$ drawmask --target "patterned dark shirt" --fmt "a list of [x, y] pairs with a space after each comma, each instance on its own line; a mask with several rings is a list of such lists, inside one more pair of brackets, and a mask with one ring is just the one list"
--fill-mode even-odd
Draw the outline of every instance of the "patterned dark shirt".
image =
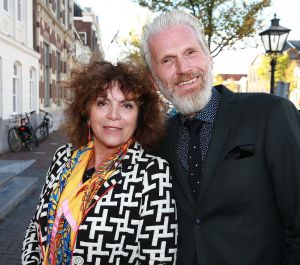
[[[201, 148], [202, 166], [204, 165], [212, 133], [213, 127], [213, 123], [216, 115], [220, 100], [220, 94], [214, 87], [212, 90], [212, 96], [209, 102], [206, 107], [202, 110], [196, 113], [194, 118], [203, 121], [204, 123], [199, 135], [200, 139]], [[189, 139], [190, 141], [189, 133], [186, 127], [183, 125], [186, 117], [180, 114], [180, 123], [178, 143], [177, 154], [184, 168], [187, 173], [188, 167], [187, 159], [189, 144]]]

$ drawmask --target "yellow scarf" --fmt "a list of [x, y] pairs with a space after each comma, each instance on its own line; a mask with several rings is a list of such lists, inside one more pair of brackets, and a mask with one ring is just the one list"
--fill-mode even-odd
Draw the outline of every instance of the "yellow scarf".
[[119, 148], [116, 152], [97, 168], [90, 179], [82, 184], [82, 179], [88, 164], [93, 154], [93, 141], [91, 141], [85, 146], [75, 150], [60, 179], [60, 183], [50, 196], [50, 210], [48, 210], [48, 235], [44, 261], [42, 265], [70, 264], [78, 228], [85, 215], [92, 206], [91, 203], [98, 190], [102, 185], [112, 174], [115, 170], [117, 166], [125, 155], [133, 139], [131, 139]]

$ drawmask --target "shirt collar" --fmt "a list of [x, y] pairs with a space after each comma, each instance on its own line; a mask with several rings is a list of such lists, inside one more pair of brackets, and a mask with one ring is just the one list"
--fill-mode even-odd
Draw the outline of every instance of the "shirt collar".
[[[213, 86], [212, 91], [212, 95], [210, 100], [203, 110], [201, 110], [195, 114], [194, 119], [197, 119], [203, 121], [207, 123], [211, 123], [212, 124], [216, 115], [218, 107], [220, 100], [220, 94]], [[180, 119], [182, 126], [184, 122], [186, 118], [186, 117], [181, 114], [180, 115]]]

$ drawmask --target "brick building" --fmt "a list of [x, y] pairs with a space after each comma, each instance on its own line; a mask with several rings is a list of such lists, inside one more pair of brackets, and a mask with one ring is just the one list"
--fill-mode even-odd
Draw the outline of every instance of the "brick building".
[[104, 54], [101, 43], [100, 30], [98, 21], [98, 17], [92, 12], [91, 8], [86, 7], [84, 8], [80, 7], [75, 1], [74, 8], [74, 26], [80, 38], [86, 49], [79, 54], [77, 52], [76, 60], [83, 62], [87, 62], [91, 59], [100, 60], [104, 58]]
[[53, 114], [56, 128], [61, 123], [63, 106], [63, 101], [68, 95], [59, 84], [59, 81], [64, 80], [69, 77], [72, 58], [72, 46], [74, 41], [73, 16], [74, 0], [33, 0], [33, 14], [34, 22], [33, 27], [35, 32], [34, 39], [34, 49], [41, 54], [40, 63], [39, 97], [40, 108], [45, 109]]

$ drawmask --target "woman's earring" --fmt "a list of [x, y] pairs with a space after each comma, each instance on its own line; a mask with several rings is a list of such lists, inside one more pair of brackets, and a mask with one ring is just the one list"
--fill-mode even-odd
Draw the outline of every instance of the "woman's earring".
[[91, 126], [89, 120], [87, 124], [88, 126], [88, 141], [91, 141]]

